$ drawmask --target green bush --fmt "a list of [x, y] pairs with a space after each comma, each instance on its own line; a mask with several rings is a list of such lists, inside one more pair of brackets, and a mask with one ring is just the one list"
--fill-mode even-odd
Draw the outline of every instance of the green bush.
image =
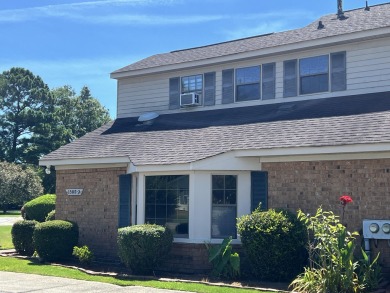
[[23, 210], [25, 215], [25, 219], [30, 220], [35, 220], [39, 222], [44, 222], [47, 216], [51, 211], [55, 209], [56, 195], [54, 194], [47, 194], [38, 197], [28, 202], [23, 206]]
[[33, 235], [37, 221], [23, 220], [14, 223], [11, 230], [12, 240], [13, 246], [14, 244], [15, 249], [19, 254], [28, 256], [32, 256], [34, 252]]
[[73, 251], [73, 247], [77, 245], [78, 241], [78, 229], [77, 225], [71, 222], [60, 220], [54, 220], [37, 224], [33, 236], [34, 244], [39, 257], [46, 261], [54, 261], [71, 257]]
[[307, 255], [305, 247], [307, 240], [307, 230], [304, 224], [299, 221], [296, 216], [287, 211], [277, 211], [273, 209], [266, 211], [261, 211], [257, 209], [252, 214], [243, 216], [238, 219], [238, 231], [241, 237], [242, 244], [247, 256], [250, 267], [249, 275], [258, 279], [268, 281], [290, 281], [303, 270], [304, 265], [307, 263]]
[[208, 251], [209, 257], [209, 262], [211, 262], [213, 266], [211, 273], [212, 276], [225, 278], [226, 279], [234, 279], [240, 276], [240, 258], [237, 252], [233, 253], [231, 244], [232, 240], [231, 235], [229, 238], [225, 238], [221, 244], [217, 245], [205, 244]]
[[379, 283], [380, 275], [380, 269], [377, 262], [378, 256], [371, 263], [368, 259], [368, 256], [362, 251], [363, 258], [360, 262], [354, 259], [354, 253], [356, 246], [356, 242], [357, 232], [350, 233], [344, 225], [340, 223], [339, 218], [332, 212], [323, 211], [320, 207], [315, 216], [308, 216], [299, 210], [299, 218], [309, 229], [314, 237], [310, 242], [308, 246], [309, 254], [309, 265], [302, 274], [296, 277], [290, 285], [295, 292], [343, 292], [347, 293], [358, 292], [372, 292]]
[[53, 211], [49, 212], [45, 219], [45, 221], [50, 221], [55, 220], [55, 210], [51, 210]]
[[143, 225], [137, 225], [129, 227], [121, 228], [118, 231], [118, 241], [119, 255], [121, 260], [127, 267], [131, 269], [133, 274], [150, 274], [157, 266], [164, 256], [168, 254], [171, 248], [173, 240], [172, 232], [167, 228], [162, 226], [149, 224], [145, 224]]
[[89, 264], [93, 261], [94, 257], [93, 253], [89, 248], [89, 247], [85, 245], [81, 247], [74, 246], [72, 255], [78, 258], [79, 262], [82, 264]]

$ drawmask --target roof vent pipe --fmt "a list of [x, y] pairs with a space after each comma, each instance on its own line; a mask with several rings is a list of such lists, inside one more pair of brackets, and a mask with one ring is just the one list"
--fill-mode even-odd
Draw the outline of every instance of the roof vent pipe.
[[366, 1], [366, 6], [364, 10], [366, 11], [370, 11], [370, 7], [368, 5], [368, 1]]
[[323, 29], [325, 27], [322, 21], [319, 21], [317, 29]]
[[337, 14], [337, 18], [341, 20], [345, 19], [344, 13], [343, 11], [343, 7], [342, 0], [337, 0], [337, 7], [338, 5]]

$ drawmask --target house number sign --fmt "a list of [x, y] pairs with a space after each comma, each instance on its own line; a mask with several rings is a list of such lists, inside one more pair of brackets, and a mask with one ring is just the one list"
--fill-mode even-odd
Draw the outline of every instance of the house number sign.
[[68, 196], [77, 196], [82, 194], [83, 190], [84, 189], [66, 189], [66, 192]]

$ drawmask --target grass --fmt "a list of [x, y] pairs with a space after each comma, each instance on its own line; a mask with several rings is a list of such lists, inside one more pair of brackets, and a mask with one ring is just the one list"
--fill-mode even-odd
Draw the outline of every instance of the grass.
[[108, 283], [121, 286], [140, 286], [174, 290], [209, 293], [234, 293], [232, 292], [245, 293], [253, 292], [262, 293], [268, 293], [271, 291], [262, 291], [251, 289], [247, 289], [223, 287], [196, 283], [174, 282], [163, 281], [155, 280], [123, 279], [115, 277], [89, 275], [76, 269], [67, 268], [46, 264], [42, 264], [36, 261], [6, 257], [0, 257], [0, 271], [4, 271], [35, 274], [50, 276], [62, 277], [81, 280]]
[[11, 232], [11, 230], [12, 226], [0, 226], [0, 250], [5, 249], [10, 249], [14, 248], [12, 241]]
[[0, 217], [17, 217], [21, 216], [21, 214], [20, 210], [10, 210], [12, 211], [7, 211], [4, 215], [3, 211], [0, 211]]

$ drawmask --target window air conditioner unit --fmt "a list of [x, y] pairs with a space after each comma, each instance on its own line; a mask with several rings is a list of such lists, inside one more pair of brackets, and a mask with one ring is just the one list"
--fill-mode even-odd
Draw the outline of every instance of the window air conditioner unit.
[[186, 93], [180, 95], [180, 106], [184, 107], [189, 106], [195, 106], [200, 104], [200, 101], [199, 94], [195, 93]]

